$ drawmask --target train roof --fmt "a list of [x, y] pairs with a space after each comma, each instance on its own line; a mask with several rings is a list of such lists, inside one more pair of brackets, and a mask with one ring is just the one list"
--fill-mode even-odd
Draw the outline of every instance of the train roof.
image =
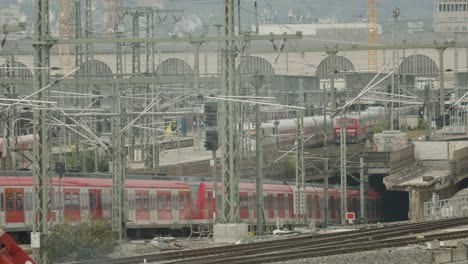
[[[125, 188], [153, 188], [176, 189], [188, 189], [188, 184], [184, 181], [162, 180], [138, 180], [133, 179], [125, 181]], [[61, 179], [60, 184], [63, 187], [91, 187], [112, 188], [112, 179], [94, 178], [85, 178], [67, 177]], [[6, 176], [2, 176], [0, 179], [0, 186], [6, 187], [23, 186], [32, 186], [32, 177]], [[52, 180], [53, 186], [58, 186], [59, 180], [56, 176]]]

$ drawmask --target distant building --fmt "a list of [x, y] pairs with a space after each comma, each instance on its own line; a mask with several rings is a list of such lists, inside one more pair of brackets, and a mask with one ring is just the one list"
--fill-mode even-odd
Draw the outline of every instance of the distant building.
[[137, 6], [144, 7], [151, 7], [155, 8], [164, 9], [164, 0], [138, 0], [134, 2], [139, 5]]
[[434, 27], [436, 32], [468, 32], [468, 0], [434, 0], [435, 5], [434, 16]]
[[[303, 35], [356, 35], [367, 34], [367, 23], [315, 23], [313, 24], [264, 24], [259, 26], [259, 33], [263, 35], [270, 34], [270, 33], [277, 34], [284, 34], [282, 33], [294, 34], [298, 31], [301, 31]], [[378, 34], [382, 34], [382, 25], [377, 25]], [[255, 26], [253, 26], [253, 30], [255, 30]]]

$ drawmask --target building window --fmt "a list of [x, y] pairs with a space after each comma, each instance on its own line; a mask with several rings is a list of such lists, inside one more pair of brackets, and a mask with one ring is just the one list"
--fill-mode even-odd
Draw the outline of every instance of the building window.
[[455, 4], [454, 8], [455, 6], [455, 10], [453, 10], [457, 12], [459, 8], [457, 7], [459, 7], [458, 4]]
[[451, 32], [452, 31], [451, 27], [448, 27], [448, 32]]
[[447, 11], [447, 5], [445, 4], [442, 5], [443, 9], [442, 7], [444, 13], [445, 12]]
[[463, 4], [463, 11], [467, 11], [467, 4]]
[[463, 31], [466, 32], [467, 31], [467, 27], [465, 26], [463, 26]]

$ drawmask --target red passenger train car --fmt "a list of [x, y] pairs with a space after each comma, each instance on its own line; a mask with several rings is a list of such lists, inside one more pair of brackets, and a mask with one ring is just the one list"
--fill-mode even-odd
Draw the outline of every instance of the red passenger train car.
[[[206, 227], [213, 224], [213, 213], [216, 205], [220, 208], [221, 194], [217, 195], [216, 202], [213, 196], [213, 183], [201, 182], [189, 182], [177, 180], [136, 180], [128, 179], [125, 183], [124, 212], [126, 219], [126, 226], [130, 237], [150, 237], [164, 232], [187, 231], [191, 228]], [[60, 182], [56, 176], [52, 180], [52, 187], [49, 196], [50, 216], [55, 223], [63, 218], [73, 221], [82, 221], [91, 217], [111, 218], [112, 200], [112, 179], [95, 178], [63, 177]], [[27, 240], [34, 220], [33, 205], [32, 176], [0, 176], [0, 227], [13, 235], [16, 239]], [[275, 226], [278, 220], [283, 225], [294, 225], [294, 211], [293, 186], [281, 184], [264, 184], [264, 200], [265, 205], [262, 211], [266, 226]], [[240, 199], [239, 209], [242, 221], [254, 226], [258, 213], [255, 206], [256, 196], [255, 185], [250, 183], [239, 183]], [[306, 201], [307, 219], [323, 222], [324, 193], [322, 188], [306, 187]], [[366, 198], [367, 206], [367, 218], [369, 222], [378, 221], [382, 218], [382, 201], [380, 193], [369, 191]], [[331, 223], [338, 223], [340, 219], [340, 193], [334, 189], [329, 189], [329, 219]], [[359, 217], [359, 190], [348, 190], [348, 211], [353, 212]]]
[[[189, 222], [192, 218], [192, 198], [190, 189], [186, 182], [169, 180], [125, 180], [125, 197], [124, 201], [125, 207], [126, 225], [129, 230], [138, 233], [143, 229], [181, 229], [189, 226]], [[53, 221], [58, 221], [60, 216], [72, 221], [80, 221], [92, 217], [100, 217], [111, 218], [112, 198], [112, 179], [94, 178], [86, 178], [64, 177], [60, 182], [55, 176], [52, 181], [52, 194], [49, 194], [49, 200]], [[33, 221], [33, 208], [32, 176], [0, 176], [0, 227], [9, 232], [18, 235], [25, 231], [30, 231]]]
[[[294, 206], [294, 187], [287, 185], [264, 184], [264, 201], [263, 216], [265, 220], [265, 225], [274, 227], [279, 219], [281, 225], [292, 225], [295, 223]], [[217, 210], [220, 211], [221, 194], [218, 192], [216, 200], [213, 197], [213, 183], [201, 182], [195, 201], [194, 218], [199, 221], [213, 219], [213, 214], [215, 210], [215, 206], [218, 206]], [[239, 207], [241, 220], [246, 223], [252, 226], [256, 224], [257, 215], [256, 198], [256, 186], [252, 183], [239, 183], [239, 197], [240, 202]], [[310, 220], [314, 219], [316, 223], [324, 222], [324, 192], [323, 188], [313, 187], [306, 187], [306, 203], [307, 219]], [[366, 198], [366, 216], [368, 222], [376, 222], [382, 220], [382, 197], [378, 192], [372, 191], [368, 191]], [[329, 214], [328, 218], [330, 223], [340, 223], [341, 219], [340, 208], [341, 200], [339, 191], [335, 189], [329, 189]], [[356, 215], [356, 219], [360, 219], [360, 201], [359, 190], [352, 189], [348, 189], [347, 196], [348, 206], [348, 212], [354, 212]], [[218, 184], [218, 191], [222, 187]]]

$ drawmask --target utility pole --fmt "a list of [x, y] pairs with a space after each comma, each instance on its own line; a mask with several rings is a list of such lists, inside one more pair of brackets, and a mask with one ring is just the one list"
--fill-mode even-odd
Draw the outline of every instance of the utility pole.
[[[49, 213], [48, 201], [49, 183], [51, 179], [49, 155], [48, 126], [47, 109], [39, 108], [34, 109], [34, 146], [33, 150], [34, 154], [33, 181], [33, 208], [32, 215], [36, 216], [32, 226], [31, 241], [31, 246], [33, 249], [33, 254], [37, 264], [47, 264], [51, 263], [45, 248], [49, 232], [49, 221], [48, 217]], [[36, 0], [34, 3], [34, 36], [33, 40], [34, 56], [34, 89], [36, 93], [36, 100], [41, 101], [48, 101], [48, 91], [42, 91], [41, 89], [49, 84], [50, 68], [50, 51], [51, 45], [49, 41], [50, 36], [49, 15], [49, 0]]]
[[345, 215], [347, 211], [347, 155], [346, 140], [347, 142], [346, 135], [346, 116], [343, 109], [340, 115], [340, 152], [341, 184], [341, 206], [340, 210], [341, 214], [341, 224], [345, 224], [346, 220]]
[[327, 227], [328, 226], [329, 208], [328, 178], [328, 167], [327, 146], [328, 137], [327, 130], [327, 93], [325, 83], [323, 89], [324, 114], [323, 112], [324, 120], [324, 145], [323, 149], [324, 165], [324, 198], [325, 202], [324, 207], [324, 217], [325, 227]]
[[[393, 71], [391, 82], [391, 116], [390, 129], [393, 130], [395, 129], [394, 125], [395, 113], [395, 106], [394, 100], [396, 80], [397, 76], [398, 76], [399, 79], [399, 74], [397, 72], [399, 61], [399, 54], [396, 49], [397, 43], [398, 24], [398, 20], [400, 13], [400, 11], [397, 7], [393, 12], [394, 23], [393, 24], [393, 31], [392, 35], [394, 48], [392, 50], [392, 64], [394, 72]], [[394, 73], [397, 73], [396, 77]]]
[[[256, 168], [257, 172], [256, 185], [256, 201], [257, 223], [257, 235], [262, 237], [264, 226], [263, 228], [264, 220], [263, 207], [264, 203], [263, 190], [263, 131], [261, 128], [261, 107], [258, 103], [255, 107], [256, 109]], [[258, 98], [260, 95], [260, 87], [261, 83], [260, 76], [256, 75], [255, 80], [256, 97]]]
[[365, 166], [364, 161], [364, 157], [361, 153], [360, 158], [360, 216], [361, 224], [367, 223], [366, 222], [366, 213], [365, 208], [366, 203], [365, 202], [365, 195], [366, 189], [365, 191], [366, 176], [364, 172]]

